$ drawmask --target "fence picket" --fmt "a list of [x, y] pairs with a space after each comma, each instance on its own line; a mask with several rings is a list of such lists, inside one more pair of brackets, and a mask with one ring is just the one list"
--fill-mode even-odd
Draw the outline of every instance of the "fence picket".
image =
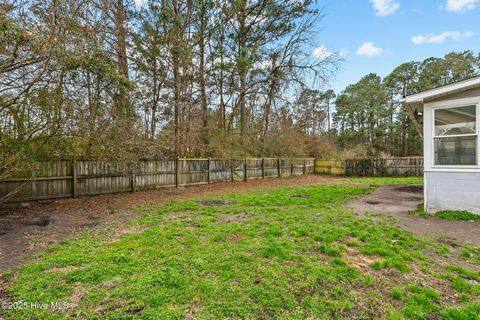
[[361, 159], [332, 160], [318, 159], [315, 160], [315, 173], [329, 174], [351, 176], [373, 176], [377, 177], [384, 176], [419, 176], [423, 175], [423, 157], [405, 157], [403, 158]]

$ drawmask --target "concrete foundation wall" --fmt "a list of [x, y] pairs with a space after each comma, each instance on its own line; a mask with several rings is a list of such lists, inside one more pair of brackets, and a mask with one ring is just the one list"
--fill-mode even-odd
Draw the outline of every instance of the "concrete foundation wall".
[[425, 179], [425, 208], [428, 213], [434, 213], [443, 210], [465, 210], [474, 213], [480, 214], [480, 172], [449, 172], [429, 171], [424, 173]]

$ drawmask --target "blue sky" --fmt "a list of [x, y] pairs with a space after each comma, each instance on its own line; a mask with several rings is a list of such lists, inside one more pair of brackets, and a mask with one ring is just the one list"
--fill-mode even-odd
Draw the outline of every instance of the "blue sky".
[[319, 47], [316, 52], [319, 56], [333, 52], [341, 52], [344, 56], [345, 61], [341, 64], [341, 69], [329, 86], [338, 93], [348, 85], [356, 82], [363, 76], [372, 72], [376, 73], [383, 77], [389, 74], [395, 67], [404, 62], [415, 60], [419, 61], [431, 56], [440, 57], [451, 51], [473, 50], [477, 54], [480, 50], [480, 0], [335, 0], [320, 0], [318, 6], [326, 16], [320, 23], [321, 31], [317, 40]]

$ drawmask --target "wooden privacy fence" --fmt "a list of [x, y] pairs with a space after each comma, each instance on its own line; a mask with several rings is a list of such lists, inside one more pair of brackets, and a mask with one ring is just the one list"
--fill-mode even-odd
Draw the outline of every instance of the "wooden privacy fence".
[[319, 173], [336, 175], [355, 176], [372, 176], [376, 177], [387, 176], [423, 176], [423, 157], [402, 157], [400, 158], [389, 158], [367, 159], [328, 160], [320, 159], [315, 159], [315, 173]]
[[44, 162], [41, 166], [41, 172], [32, 178], [17, 177], [8, 179], [0, 182], [0, 202], [17, 202], [50, 199], [132, 191], [165, 187], [186, 186], [218, 182], [237, 181], [243, 181], [268, 178], [294, 176], [314, 173], [314, 159], [249, 158], [245, 159], [184, 159], [149, 161], [139, 161], [128, 166], [125, 162], [115, 161], [89, 161], [85, 160], [55, 161]]

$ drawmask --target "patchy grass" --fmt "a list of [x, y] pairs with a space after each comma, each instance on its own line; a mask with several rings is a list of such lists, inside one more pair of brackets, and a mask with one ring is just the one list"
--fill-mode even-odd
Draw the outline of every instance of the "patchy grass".
[[409, 211], [409, 214], [416, 216], [418, 216], [428, 218], [432, 218], [435, 216], [431, 214], [428, 214], [425, 212], [424, 203], [420, 203], [415, 210]]
[[434, 214], [429, 214], [425, 213], [424, 204], [422, 203], [418, 205], [416, 210], [410, 211], [410, 214], [427, 218], [435, 218], [452, 221], [473, 221], [480, 222], [480, 215], [471, 213], [467, 211], [449, 211], [451, 210], [440, 211]]
[[387, 185], [402, 184], [406, 184], [423, 185], [423, 177], [383, 177], [379, 178], [371, 177], [363, 177], [359, 178], [351, 178], [350, 181], [354, 183], [367, 184], [373, 186]]
[[435, 214], [436, 217], [444, 220], [448, 220], [452, 221], [456, 220], [471, 221], [480, 221], [480, 215], [474, 214], [467, 211], [440, 211]]
[[[391, 184], [391, 179], [354, 179], [355, 184], [330, 186], [284, 187], [267, 191], [259, 189], [245, 193], [172, 202], [157, 208], [145, 208], [146, 216], [131, 222], [132, 226], [141, 227], [143, 231], [124, 235], [119, 239], [111, 240], [107, 233], [86, 233], [81, 239], [64, 241], [51, 247], [41, 260], [25, 265], [16, 273], [7, 291], [12, 300], [44, 303], [68, 301], [70, 308], [60, 311], [35, 309], [9, 310], [3, 315], [8, 319], [62, 319], [75, 318], [102, 319], [278, 319], [311, 319], [372, 318], [412, 319], [444, 318], [449, 319], [474, 319], [480, 309], [480, 288], [474, 285], [480, 274], [454, 266], [444, 269], [423, 253], [432, 248], [448, 256], [449, 250], [398, 228], [389, 222], [359, 218], [343, 206], [349, 199], [371, 192], [374, 185]], [[225, 200], [226, 205], [207, 206], [209, 200]]]

